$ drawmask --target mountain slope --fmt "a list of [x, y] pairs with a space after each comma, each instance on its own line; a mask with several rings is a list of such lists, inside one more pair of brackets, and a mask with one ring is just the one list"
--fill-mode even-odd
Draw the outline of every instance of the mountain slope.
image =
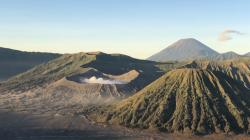
[[250, 58], [243, 58], [239, 59], [234, 59], [222, 61], [203, 61], [197, 60], [190, 63], [182, 67], [191, 68], [196, 68], [208, 70], [217, 72], [221, 72], [225, 74], [231, 78], [242, 84], [247, 88], [250, 89]]
[[246, 88], [221, 72], [212, 72], [208, 70], [192, 69], [177, 69], [169, 72], [133, 96], [119, 103], [106, 107], [96, 115], [96, 113], [90, 114], [90, 118], [103, 122], [108, 122], [114, 124], [120, 124], [129, 127], [134, 127], [156, 129], [154, 128], [169, 132], [179, 132], [200, 134], [217, 133], [224, 132], [228, 133], [233, 132], [246, 132], [250, 130], [250, 90]]
[[[50, 84], [66, 77], [69, 77], [77, 75], [81, 75], [85, 73], [91, 69], [94, 69], [102, 73], [113, 75], [121, 75], [133, 70], [139, 72], [139, 76], [130, 83], [139, 89], [142, 88], [163, 74], [163, 71], [156, 67], [157, 63], [149, 61], [135, 59], [128, 56], [117, 54], [112, 54], [112, 55], [99, 52], [97, 53], [84, 53], [70, 54], [66, 54], [60, 57], [45, 64], [40, 65], [26, 72], [16, 76], [12, 78], [7, 81], [3, 82], [0, 88], [1, 91], [15, 91], [22, 92], [37, 88], [38, 87], [44, 87]], [[96, 76], [95, 74], [91, 76]]]
[[1, 48], [0, 46], [0, 80], [5, 80], [13, 76], [26, 71], [39, 64], [47, 62], [60, 56], [60, 54], [47, 53], [33, 52], [26, 52], [15, 50], [5, 48]]
[[197, 40], [195, 39], [189, 38], [187, 39], [182, 39], [174, 43], [158, 53], [148, 58], [148, 60], [159, 61], [161, 62], [173, 60], [181, 61], [186, 60], [190, 60], [208, 57], [209, 56], [217, 56], [218, 54], [218, 53], [207, 46], [203, 44]]
[[135, 59], [125, 55], [117, 54], [107, 54], [99, 52], [95, 53], [88, 53], [66, 54], [45, 64], [40, 65], [26, 72], [16, 76], [0, 84], [0, 104], [1, 108], [33, 112], [60, 112], [60, 114], [74, 113], [86, 106], [92, 104], [108, 104], [117, 101], [133, 94], [164, 74], [165, 72], [160, 69], [155, 62]]
[[244, 57], [236, 53], [231, 51], [232, 52], [228, 52], [220, 54], [217, 56], [211, 58], [211, 59], [216, 60], [227, 60], [238, 59], [242, 57]]
[[245, 56], [246, 56], [250, 57], [250, 52], [249, 52], [244, 55]]

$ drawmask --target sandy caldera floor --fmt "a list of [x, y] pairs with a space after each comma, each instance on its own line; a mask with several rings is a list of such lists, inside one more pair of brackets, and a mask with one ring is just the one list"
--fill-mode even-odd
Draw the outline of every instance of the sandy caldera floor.
[[245, 140], [250, 139], [250, 137], [243, 135], [230, 136], [222, 135], [195, 136], [177, 134], [167, 134], [153, 131], [149, 131], [136, 129], [128, 129], [123, 127], [117, 126], [110, 126], [102, 124], [97, 124], [88, 120], [83, 116], [78, 116], [54, 114], [44, 113], [43, 114], [26, 112], [15, 112], [1, 108], [0, 113], [0, 139], [3, 140], [118, 140], [169, 140], [197, 140], [201, 139], [208, 140], [218, 139], [225, 140]]
[[83, 115], [75, 115], [78, 113], [75, 113], [83, 108], [82, 104], [67, 104], [56, 100], [52, 100], [48, 102], [46, 99], [42, 100], [39, 94], [29, 95], [31, 94], [12, 95], [14, 94], [2, 94], [0, 97], [0, 140], [201, 140], [199, 139], [208, 140], [212, 140], [216, 139], [219, 140], [250, 140], [250, 136], [242, 135], [237, 135], [229, 136], [221, 134], [219, 135], [195, 136], [179, 134], [168, 134], [160, 132], [150, 130], [130, 129], [120, 126], [114, 126], [102, 124], [98, 124], [89, 120]]

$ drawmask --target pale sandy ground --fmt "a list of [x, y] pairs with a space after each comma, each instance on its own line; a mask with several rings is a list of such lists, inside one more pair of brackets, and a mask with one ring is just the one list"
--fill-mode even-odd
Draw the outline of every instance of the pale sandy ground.
[[[55, 98], [44, 98], [42, 101], [38, 95], [39, 94], [32, 94], [22, 94], [18, 95], [10, 94], [0, 94], [0, 140], [201, 140], [212, 140], [216, 139], [221, 140], [250, 140], [250, 137], [245, 135], [230, 136], [222, 135], [194, 136], [180, 134], [178, 135], [168, 134], [150, 130], [130, 129], [124, 127], [118, 126], [113, 126], [102, 124], [98, 124], [88, 120], [85, 116], [81, 115], [76, 115], [78, 110], [82, 109], [82, 104], [66, 104], [60, 95], [60, 100], [53, 100], [58, 98], [58, 96]], [[49, 101], [47, 100], [52, 99]]]
[[128, 129], [123, 127], [117, 126], [111, 126], [100, 124], [96, 124], [87, 120], [84, 116], [63, 116], [59, 114], [50, 114], [44, 113], [44, 114], [25, 112], [21, 112], [15, 113], [11, 111], [4, 109], [0, 109], [0, 139], [3, 140], [118, 140], [180, 140], [201, 140], [199, 139], [208, 140], [212, 140], [216, 139], [221, 140], [250, 140], [250, 137], [242, 135], [233, 136], [219, 135], [198, 136], [194, 136], [179, 134], [172, 135], [168, 134], [150, 131], [134, 129]]
[[94, 123], [89, 121], [83, 116], [62, 116], [59, 114], [35, 114], [24, 112], [14, 113], [8, 110], [0, 109], [0, 139], [27, 140], [25, 139], [32, 140], [92, 140], [113, 140], [120, 139], [125, 140], [156, 139], [162, 139], [156, 134], [152, 134], [144, 132], [137, 130], [132, 130], [117, 126], [108, 126], [101, 124], [92, 124]]

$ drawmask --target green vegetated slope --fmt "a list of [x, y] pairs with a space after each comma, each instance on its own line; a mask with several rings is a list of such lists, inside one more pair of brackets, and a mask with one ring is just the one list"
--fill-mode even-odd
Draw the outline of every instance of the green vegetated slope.
[[[159, 77], [165, 72], [158, 67], [158, 63], [150, 61], [140, 60], [132, 58], [131, 57], [119, 54], [107, 54], [98, 52], [96, 53], [84, 53], [70, 54], [66, 54], [60, 57], [45, 64], [40, 65], [26, 72], [16, 76], [12, 78], [5, 82], [1, 83], [0, 89], [7, 91], [13, 90], [14, 91], [26, 91], [38, 87], [45, 86], [56, 81], [61, 79], [61, 78], [83, 73], [87, 71], [92, 68], [104, 73], [114, 75], [118, 75], [134, 70], [138, 71], [140, 74], [139, 78], [132, 82], [134, 84], [138, 84], [141, 88], [148, 84]], [[169, 68], [164, 65], [164, 70], [172, 68], [172, 64]]]
[[179, 132], [199, 134], [218, 133], [222, 132], [231, 133], [229, 132], [241, 133], [250, 131], [250, 90], [240, 83], [223, 73], [218, 71], [214, 71], [189, 68], [180, 69], [172, 70], [136, 94], [121, 102], [101, 109], [92, 109], [94, 110], [89, 117], [102, 122], [109, 122], [113, 124], [118, 124], [130, 127], [158, 129], [162, 131], [173, 132]]
[[11, 77], [12, 76], [19, 74], [28, 70], [35, 66], [40, 64], [45, 63], [60, 56], [60, 54], [49, 53], [33, 52], [27, 52], [9, 49], [0, 47], [0, 80], [5, 80]]

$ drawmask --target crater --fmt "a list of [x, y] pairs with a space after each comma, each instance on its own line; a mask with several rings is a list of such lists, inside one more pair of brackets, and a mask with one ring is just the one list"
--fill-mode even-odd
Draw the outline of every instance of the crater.
[[103, 73], [95, 69], [91, 69], [84, 73], [78, 74], [68, 77], [66, 77], [67, 80], [83, 84], [101, 84], [116, 85], [127, 84], [134, 80], [139, 76], [139, 72], [135, 71], [137, 70], [132, 70], [126, 73], [119, 75], [111, 75]]

